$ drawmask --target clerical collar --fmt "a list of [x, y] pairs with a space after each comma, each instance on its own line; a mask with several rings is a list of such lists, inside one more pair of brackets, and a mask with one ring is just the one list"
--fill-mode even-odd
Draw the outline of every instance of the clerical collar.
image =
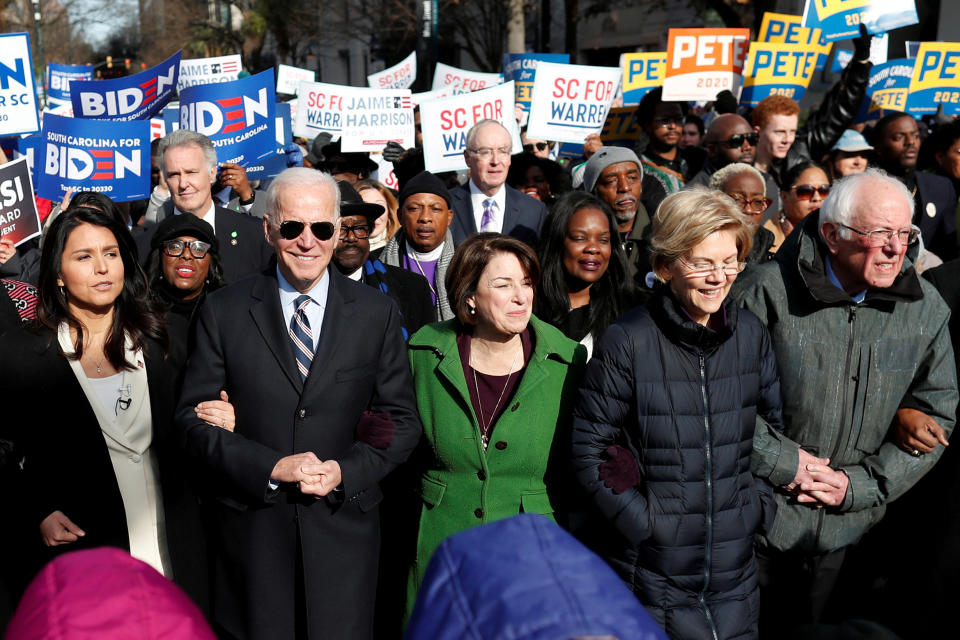
[[406, 255], [421, 262], [431, 262], [439, 260], [442, 254], [444, 246], [444, 242], [430, 252], [422, 253], [417, 251], [408, 243], [406, 243]]

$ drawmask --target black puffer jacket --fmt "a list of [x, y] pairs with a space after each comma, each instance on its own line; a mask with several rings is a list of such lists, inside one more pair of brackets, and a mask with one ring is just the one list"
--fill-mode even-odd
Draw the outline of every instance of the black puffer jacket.
[[[572, 449], [578, 479], [600, 510], [622, 535], [607, 536], [605, 548], [598, 549], [672, 638], [755, 638], [759, 599], [752, 535], [773, 516], [772, 488], [750, 474], [750, 460], [757, 413], [775, 428], [782, 429], [780, 393], [776, 365], [767, 331], [754, 315], [725, 302], [726, 325], [716, 332], [693, 322], [664, 286], [647, 305], [627, 314], [605, 332], [588, 366], [575, 408]], [[618, 495], [603, 485], [598, 470], [607, 448], [616, 442], [631, 449], [640, 464], [641, 484]]]

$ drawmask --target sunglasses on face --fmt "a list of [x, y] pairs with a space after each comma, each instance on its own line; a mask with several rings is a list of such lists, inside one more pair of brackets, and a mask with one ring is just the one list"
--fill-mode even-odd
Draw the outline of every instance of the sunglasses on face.
[[722, 144], [731, 149], [735, 149], [741, 147], [745, 141], [751, 146], [756, 146], [759, 138], [758, 133], [754, 132], [746, 134], [736, 134], [732, 136], [727, 140], [722, 142]]
[[[289, 240], [297, 239], [303, 233], [306, 223], [294, 220], [285, 220], [279, 226], [279, 231], [282, 238]], [[328, 240], [333, 237], [335, 226], [333, 223], [325, 221], [323, 222], [314, 222], [309, 225], [312, 233], [317, 240], [324, 241]]]
[[824, 184], [819, 186], [811, 185], [797, 185], [791, 188], [795, 193], [798, 200], [810, 200], [813, 196], [814, 192], [818, 192], [821, 198], [825, 198], [829, 193], [831, 188], [830, 184]]
[[549, 146], [547, 142], [538, 142], [536, 143], [530, 143], [523, 145], [523, 150], [527, 152], [532, 152], [535, 147], [539, 151], [543, 151]]
[[183, 253], [185, 249], [189, 248], [190, 253], [194, 258], [201, 259], [205, 256], [211, 247], [211, 244], [200, 240], [186, 241], [174, 239], [163, 242], [162, 246], [165, 254], [170, 257], [180, 257]]

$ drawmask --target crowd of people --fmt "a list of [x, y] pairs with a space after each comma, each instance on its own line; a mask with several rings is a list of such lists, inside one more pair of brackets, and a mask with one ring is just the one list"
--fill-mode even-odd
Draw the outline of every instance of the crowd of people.
[[[960, 336], [956, 218], [960, 163], [960, 122], [890, 112], [867, 126], [854, 124], [870, 71], [866, 36], [838, 83], [801, 126], [797, 102], [774, 95], [747, 113], [723, 94], [705, 111], [648, 92], [635, 112], [641, 134], [633, 149], [587, 138], [580, 161], [558, 160], [556, 142], [523, 138], [519, 151], [501, 121], [479, 120], [466, 135], [465, 176], [423, 171], [423, 149], [387, 145], [400, 185], [395, 192], [371, 177], [377, 164], [323, 137], [303, 143], [303, 160], [270, 180], [251, 184], [242, 166], [220, 163], [208, 137], [181, 129], [153, 144], [154, 187], [149, 201], [120, 204], [92, 191], [69, 194], [47, 217], [42, 238], [16, 246], [0, 240], [0, 384], [7, 395], [0, 435], [3, 512], [2, 615], [12, 638], [46, 637], [52, 619], [108, 609], [50, 601], [89, 602], [93, 573], [114, 562], [102, 581], [122, 590], [154, 589], [168, 625], [180, 614], [191, 636], [245, 639], [463, 637], [474, 623], [494, 637], [513, 637], [525, 614], [495, 614], [503, 603], [530, 602], [529, 619], [563, 637], [637, 637], [648, 619], [650, 638], [941, 638], [960, 587], [960, 513], [951, 497], [960, 471], [949, 443], [959, 400], [954, 347]], [[601, 584], [611, 595], [590, 605], [619, 615], [590, 623], [529, 594], [552, 592], [529, 536], [564, 549], [578, 568], [559, 589], [571, 603], [581, 585]], [[545, 527], [563, 527], [607, 564], [575, 550], [573, 538]], [[166, 593], [155, 572], [169, 578], [187, 594]], [[50, 589], [57, 574], [86, 587]], [[81, 555], [98, 547], [116, 547], [129, 554]], [[136, 588], [117, 577], [147, 571]], [[610, 587], [606, 566], [623, 581]]]

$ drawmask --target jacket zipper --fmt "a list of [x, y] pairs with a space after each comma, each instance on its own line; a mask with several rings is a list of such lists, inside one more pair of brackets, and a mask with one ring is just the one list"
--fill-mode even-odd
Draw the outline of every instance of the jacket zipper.
[[711, 577], [712, 555], [713, 496], [712, 477], [712, 449], [711, 428], [709, 416], [709, 406], [704, 355], [702, 351], [698, 352], [703, 406], [703, 416], [705, 435], [705, 454], [706, 466], [705, 470], [707, 507], [706, 512], [706, 532], [704, 578], [703, 590], [698, 594], [698, 601], [703, 609], [714, 640], [718, 640], [718, 632], [711, 612], [705, 600], [705, 593], [709, 587]]
[[[851, 362], [855, 340], [857, 306], [850, 306], [848, 318], [849, 336], [847, 348], [843, 384], [843, 396], [840, 428], [837, 439], [831, 451], [830, 462], [831, 466], [835, 465], [835, 460], [841, 449], [849, 431], [847, 423], [847, 409]], [[816, 539], [819, 544], [823, 525], [825, 521], [825, 514], [823, 509], [819, 509], [816, 535]]]

